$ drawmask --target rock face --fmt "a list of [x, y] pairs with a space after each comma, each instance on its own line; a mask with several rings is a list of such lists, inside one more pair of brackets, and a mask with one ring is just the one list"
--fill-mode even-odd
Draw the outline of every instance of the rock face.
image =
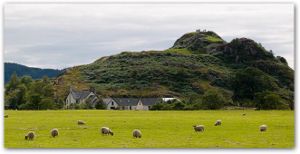
[[272, 53], [268, 51], [260, 44], [250, 39], [246, 38], [236, 38], [229, 43], [222, 45], [218, 46], [214, 52], [219, 54], [224, 58], [230, 61], [237, 63], [241, 63], [253, 60], [265, 60], [274, 59], [274, 57]]
[[[246, 38], [237, 38], [233, 40], [229, 43], [226, 43], [220, 36], [215, 33], [211, 31], [196, 31], [198, 32], [193, 32], [185, 34], [176, 41], [171, 49], [188, 49], [193, 53], [204, 54], [208, 54], [219, 55], [219, 57], [235, 63], [241, 63], [253, 60], [263, 60], [274, 59], [272, 52], [268, 51], [260, 44], [250, 39]], [[283, 63], [285, 63], [285, 59], [278, 59]]]
[[174, 44], [172, 48], [175, 49], [180, 49], [185, 48], [193, 52], [194, 53], [208, 53], [214, 50], [218, 46], [226, 43], [222, 38], [215, 33], [211, 31], [196, 31], [198, 32], [193, 32], [185, 34], [177, 40]]

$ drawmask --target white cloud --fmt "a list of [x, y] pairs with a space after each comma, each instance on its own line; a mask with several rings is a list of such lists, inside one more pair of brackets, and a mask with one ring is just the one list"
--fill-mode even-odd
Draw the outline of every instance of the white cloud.
[[4, 13], [5, 19], [4, 37], [5, 45], [5, 61], [11, 61], [31, 66], [58, 68], [62, 68], [91, 62], [103, 56], [116, 54], [122, 51], [135, 50], [159, 50], [171, 47], [175, 40], [185, 33], [199, 28], [213, 30], [228, 41], [237, 37], [246, 37], [251, 38], [261, 43], [268, 49], [272, 49], [275, 55], [284, 56], [288, 61], [290, 66], [293, 68], [294, 60], [294, 49], [293, 45], [294, 39], [294, 10], [293, 5], [289, 4], [174, 4], [31, 4], [10, 3], [5, 5]]

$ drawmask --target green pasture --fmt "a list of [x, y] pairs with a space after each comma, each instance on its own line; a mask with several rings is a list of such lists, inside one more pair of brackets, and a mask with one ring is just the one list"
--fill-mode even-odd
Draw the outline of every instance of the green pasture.
[[[119, 111], [97, 110], [51, 110], [47, 111], [5, 111], [9, 118], [4, 118], [4, 143], [6, 148], [294, 148], [294, 111], [265, 111], [243, 110], [229, 110], [211, 111], [207, 110], [193, 111]], [[104, 136], [100, 134], [99, 129], [104, 126], [109, 127], [114, 131], [114, 136]], [[32, 141], [28, 141], [24, 139], [24, 135], [32, 129], [38, 136]], [[205, 131], [201, 133], [196, 133], [192, 126], [196, 124], [200, 124], [205, 125]], [[140, 129], [142, 132], [142, 138], [136, 139], [132, 137], [132, 129]], [[50, 130], [58, 127], [60, 135], [55, 138], [50, 137]], [[259, 125], [266, 124], [268, 128], [267, 132], [259, 132]], [[87, 124], [83, 126], [77, 126], [77, 120], [84, 120]], [[214, 126], [214, 122], [219, 119], [223, 120], [221, 126]], [[244, 112], [247, 115], [243, 116]]]

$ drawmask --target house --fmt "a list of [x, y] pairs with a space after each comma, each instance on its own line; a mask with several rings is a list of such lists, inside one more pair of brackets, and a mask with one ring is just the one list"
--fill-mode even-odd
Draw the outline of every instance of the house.
[[116, 109], [123, 110], [148, 110], [155, 104], [160, 102], [162, 100], [159, 98], [104, 98], [103, 101], [105, 103], [108, 110]]
[[70, 91], [66, 99], [65, 106], [66, 108], [70, 108], [73, 105], [83, 103], [90, 103], [90, 105], [95, 106], [95, 103], [98, 102], [99, 99], [98, 98], [94, 92], [90, 90], [86, 90], [78, 91], [74, 90], [71, 86]]

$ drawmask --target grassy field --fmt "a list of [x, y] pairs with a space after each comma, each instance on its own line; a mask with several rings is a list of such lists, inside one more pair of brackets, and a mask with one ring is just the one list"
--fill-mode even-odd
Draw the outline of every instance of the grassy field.
[[[4, 143], [6, 148], [294, 148], [294, 111], [261, 111], [243, 110], [207, 111], [110, 111], [88, 110], [74, 110], [72, 111], [4, 111], [9, 117], [5, 119], [5, 139]], [[101, 126], [110, 127], [114, 132], [114, 136], [103, 136], [98, 132]], [[32, 141], [28, 141], [24, 139], [24, 135], [30, 130], [34, 130], [38, 137]], [[202, 134], [194, 132], [192, 125], [201, 124], [205, 125], [205, 130]], [[143, 132], [143, 137], [135, 140], [132, 136], [132, 129], [139, 129]], [[60, 135], [56, 138], [50, 138], [50, 130], [53, 128], [59, 128]], [[266, 124], [268, 128], [267, 132], [259, 132], [259, 125]], [[84, 120], [88, 124], [85, 126], [77, 126], [77, 120]], [[218, 119], [222, 119], [222, 126], [214, 126], [213, 124]], [[246, 112], [246, 116], [241, 115]]]

